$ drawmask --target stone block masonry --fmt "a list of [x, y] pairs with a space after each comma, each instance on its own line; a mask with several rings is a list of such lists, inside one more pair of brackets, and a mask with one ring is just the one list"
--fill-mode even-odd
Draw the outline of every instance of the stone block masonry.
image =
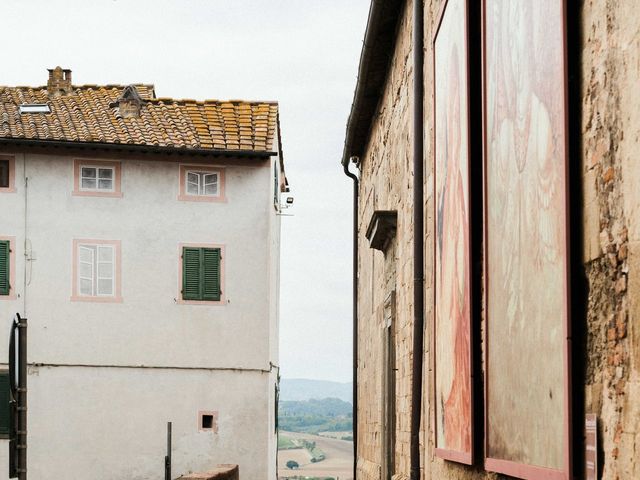
[[[572, 203], [570, 214], [573, 231], [582, 237], [572, 270], [582, 277], [573, 279], [575, 301], [583, 306], [573, 316], [574, 329], [584, 330], [583, 345], [576, 345], [578, 356], [573, 379], [573, 394], [582, 404], [576, 411], [597, 414], [600, 449], [600, 480], [623, 480], [640, 478], [640, 193], [640, 98], [637, 94], [640, 71], [640, 27], [636, 2], [621, 0], [583, 0], [568, 19], [580, 32], [581, 59], [577, 67], [579, 83], [571, 86], [580, 90], [580, 112], [572, 112], [571, 135], [579, 134], [579, 151], [572, 152], [569, 174], [581, 197]], [[381, 393], [384, 350], [383, 343], [384, 303], [390, 292], [395, 291], [394, 337], [395, 341], [395, 450], [392, 456], [394, 480], [408, 478], [409, 463], [413, 313], [412, 224], [412, 81], [411, 2], [407, 2], [398, 24], [395, 47], [361, 164], [358, 277], [359, 312], [358, 421], [359, 442], [357, 456], [358, 480], [378, 480], [382, 478], [384, 402]], [[423, 406], [423, 425], [421, 430], [422, 478], [432, 480], [471, 480], [508, 478], [484, 471], [480, 458], [474, 466], [464, 466], [435, 457], [432, 396], [434, 364], [431, 350], [433, 323], [433, 166], [433, 56], [432, 39], [443, 0], [425, 0], [425, 7], [424, 190], [425, 232], [425, 352]], [[374, 210], [397, 210], [397, 235], [384, 253], [370, 248], [364, 234]], [[581, 458], [583, 439], [577, 434], [573, 446], [575, 457]], [[573, 418], [577, 433], [585, 418]], [[575, 478], [582, 478], [581, 464], [575, 465]]]

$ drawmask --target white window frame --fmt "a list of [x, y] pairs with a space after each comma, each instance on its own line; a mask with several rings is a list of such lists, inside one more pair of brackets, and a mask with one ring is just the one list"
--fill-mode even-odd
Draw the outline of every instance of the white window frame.
[[[185, 184], [184, 187], [186, 195], [197, 197], [220, 197], [221, 186], [220, 185], [220, 180], [221, 176], [219, 171], [202, 171], [194, 169], [186, 169], [184, 177]], [[216, 185], [215, 193], [206, 193], [206, 187], [210, 185]], [[189, 180], [190, 175], [197, 175], [197, 183], [191, 182]], [[194, 193], [189, 190], [189, 185], [195, 185], [198, 192]], [[207, 177], [211, 176], [215, 177], [214, 181], [207, 182]]]
[[[116, 284], [115, 280], [116, 274], [116, 250], [114, 245], [108, 244], [97, 244], [83, 243], [78, 245], [78, 262], [77, 281], [78, 295], [84, 297], [116, 297]], [[111, 293], [104, 293], [100, 291], [100, 281], [111, 280]], [[111, 265], [111, 276], [100, 276], [100, 265]], [[91, 293], [87, 294], [82, 291], [82, 280], [91, 280]], [[100, 252], [103, 250], [109, 250], [111, 255], [111, 261], [100, 260]], [[82, 276], [82, 265], [90, 265], [91, 277]], [[82, 261], [82, 252], [85, 250], [91, 252], [91, 262]]]
[[[116, 170], [114, 166], [109, 166], [90, 164], [80, 164], [79, 169], [79, 185], [78, 187], [80, 191], [91, 192], [106, 192], [111, 193], [115, 192]], [[83, 169], [95, 169], [95, 177], [93, 177], [96, 183], [96, 188], [91, 188], [83, 187], [83, 178], [93, 178], [91, 177], [83, 177]], [[111, 170], [111, 189], [104, 188], [100, 188], [99, 184], [100, 182], [100, 170]]]

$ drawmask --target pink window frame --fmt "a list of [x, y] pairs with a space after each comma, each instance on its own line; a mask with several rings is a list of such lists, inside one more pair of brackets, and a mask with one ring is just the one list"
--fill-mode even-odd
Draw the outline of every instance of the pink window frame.
[[[86, 239], [74, 239], [72, 250], [72, 291], [71, 302], [121, 303], [122, 303], [121, 284], [121, 240]], [[79, 245], [113, 245], [115, 255], [114, 260], [114, 296], [95, 296], [80, 295], [78, 288], [78, 266]]]
[[[72, 195], [77, 196], [106, 197], [113, 197], [118, 198], [122, 197], [121, 183], [122, 171], [121, 162], [117, 161], [109, 161], [77, 158], [79, 159], [74, 159], [73, 171], [74, 169], [73, 184], [73, 190]], [[100, 167], [114, 168], [114, 176], [113, 183], [114, 189], [112, 192], [106, 191], [85, 191], [80, 189], [80, 170], [81, 166]]]
[[16, 193], [15, 182], [15, 156], [11, 155], [0, 155], [0, 160], [9, 161], [9, 183], [8, 187], [0, 187], [0, 193]]
[[[203, 432], [212, 432], [217, 434], [219, 429], [218, 427], [219, 411], [198, 411], [197, 424], [198, 431]], [[203, 417], [206, 415], [211, 415], [213, 418], [212, 424], [212, 428], [202, 428], [203, 421]]]
[[9, 241], [10, 254], [9, 257], [9, 278], [10, 286], [9, 295], [0, 295], [0, 300], [16, 300], [17, 296], [15, 288], [16, 282], [16, 250], [15, 252], [16, 237], [12, 236], [0, 236], [0, 240]]
[[[225, 172], [224, 168], [207, 165], [189, 164], [179, 164], [179, 191], [178, 200], [181, 201], [208, 202], [226, 202], [225, 189]], [[209, 196], [188, 194], [186, 188], [186, 177], [187, 171], [195, 171], [209, 173], [218, 173], [218, 186], [219, 192], [217, 196]]]
[[[225, 278], [225, 245], [221, 244], [197, 243], [179, 243], [178, 254], [178, 288], [176, 300], [177, 304], [190, 305], [222, 306], [226, 305]], [[220, 248], [220, 287], [221, 291], [220, 300], [216, 301], [188, 300], [184, 300], [182, 297], [183, 277], [183, 260], [182, 256], [184, 247], [205, 248]]]

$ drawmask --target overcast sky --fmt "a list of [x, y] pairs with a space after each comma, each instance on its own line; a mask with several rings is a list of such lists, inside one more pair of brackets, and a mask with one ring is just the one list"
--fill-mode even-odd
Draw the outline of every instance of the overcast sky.
[[295, 201], [292, 217], [283, 217], [280, 352], [281, 373], [284, 378], [306, 378], [351, 381], [351, 183], [339, 166], [370, 0], [3, 0], [0, 4], [4, 48], [0, 49], [0, 85], [46, 85], [47, 69], [59, 65], [73, 70], [73, 84], [153, 83], [160, 98], [275, 100], [279, 103], [285, 164]]

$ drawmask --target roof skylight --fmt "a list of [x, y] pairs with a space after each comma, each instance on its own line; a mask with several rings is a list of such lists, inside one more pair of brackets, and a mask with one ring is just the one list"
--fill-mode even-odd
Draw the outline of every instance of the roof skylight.
[[51, 112], [50, 108], [48, 104], [23, 104], [19, 106], [19, 110], [21, 114], [32, 113], [49, 113]]

